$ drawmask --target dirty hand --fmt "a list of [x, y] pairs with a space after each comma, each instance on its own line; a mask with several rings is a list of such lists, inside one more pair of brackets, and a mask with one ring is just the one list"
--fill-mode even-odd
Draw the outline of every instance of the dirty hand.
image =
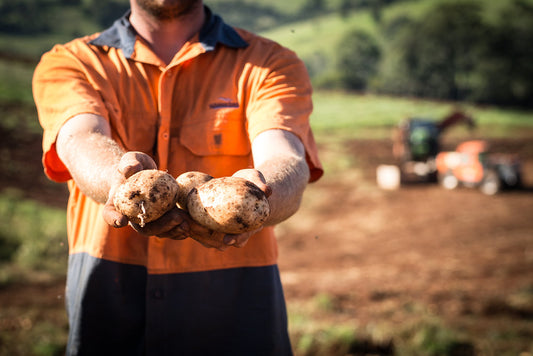
[[[216, 241], [220, 241], [224, 244], [222, 246], [226, 248], [230, 246], [237, 247], [237, 248], [244, 247], [247, 243], [250, 237], [262, 230], [262, 227], [254, 230], [239, 234], [234, 234], [212, 233], [217, 237]], [[255, 169], [243, 169], [234, 173], [232, 177], [237, 177], [246, 179], [250, 181], [260, 188], [265, 194], [267, 198], [271, 195], [272, 191], [270, 187], [266, 184], [266, 180], [261, 172]]]
[[117, 170], [111, 180], [109, 194], [103, 210], [103, 217], [107, 224], [117, 228], [123, 227], [128, 225], [128, 218], [116, 210], [113, 201], [116, 189], [128, 178], [139, 171], [147, 169], [156, 169], [157, 167], [155, 161], [150, 156], [141, 152], [131, 151], [124, 154], [117, 166]]
[[[197, 222], [189, 215], [187, 211], [175, 207], [160, 218], [141, 227], [130, 223], [137, 231], [143, 234], [166, 238], [177, 239], [184, 239], [188, 237], [192, 238], [206, 247], [213, 248], [223, 251], [230, 247], [244, 247], [251, 236], [261, 230], [260, 228], [247, 232], [239, 234], [228, 234], [207, 228]], [[233, 176], [246, 179], [252, 182], [265, 192], [268, 197], [271, 193], [271, 189], [265, 182], [263, 175], [258, 171], [254, 169], [246, 169], [236, 172]]]
[[214, 248], [223, 251], [230, 247], [243, 247], [251, 236], [262, 229], [259, 229], [241, 234], [227, 234], [211, 230], [193, 220], [187, 212], [177, 207], [175, 207], [153, 222], [146, 223], [143, 227], [130, 222], [130, 226], [140, 233], [147, 236], [154, 236], [162, 238], [168, 238], [176, 240], [191, 238], [198, 242], [207, 248]]

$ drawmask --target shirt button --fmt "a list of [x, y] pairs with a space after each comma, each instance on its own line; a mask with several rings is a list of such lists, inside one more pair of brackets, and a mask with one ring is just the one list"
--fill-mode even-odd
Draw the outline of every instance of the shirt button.
[[165, 133], [163, 133], [162, 137], [164, 138], [162, 139], [168, 140], [169, 136], [169, 135], [166, 131]]

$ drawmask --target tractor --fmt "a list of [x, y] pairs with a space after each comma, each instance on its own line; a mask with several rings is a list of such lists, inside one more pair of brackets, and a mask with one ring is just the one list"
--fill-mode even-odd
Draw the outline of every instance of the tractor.
[[440, 152], [436, 157], [436, 164], [438, 175], [438, 182], [446, 189], [454, 189], [460, 186], [473, 187], [478, 187], [484, 194], [493, 195], [506, 188], [518, 188], [522, 186], [521, 173], [521, 164], [517, 156], [508, 154], [498, 153], [491, 153], [487, 142], [483, 140], [470, 140], [462, 143], [458, 145], [455, 151], [447, 152]]
[[409, 118], [401, 122], [394, 132], [393, 137], [393, 153], [394, 157], [397, 162], [395, 165], [380, 165], [377, 169], [377, 177], [378, 185], [385, 189], [396, 189], [401, 183], [422, 182], [437, 183], [437, 172], [435, 160], [437, 155], [441, 150], [440, 136], [451, 127], [460, 123], [465, 123], [470, 129], [475, 126], [473, 119], [461, 111], [454, 111], [439, 121], [420, 118]]

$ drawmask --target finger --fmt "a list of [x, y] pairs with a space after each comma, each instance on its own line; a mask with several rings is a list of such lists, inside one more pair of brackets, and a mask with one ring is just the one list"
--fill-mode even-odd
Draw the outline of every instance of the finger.
[[221, 245], [214, 245], [201, 239], [193, 239], [202, 245], [203, 247], [211, 249], [216, 249], [222, 252], [226, 250], [228, 247], [229, 246]]
[[168, 238], [176, 240], [182, 240], [188, 238], [188, 228], [181, 226], [183, 225], [179, 225], [175, 227], [166, 232], [156, 235], [157, 237], [164, 238]]
[[226, 245], [231, 246], [235, 244], [236, 242], [236, 235], [225, 235], [223, 239], [223, 241]]
[[226, 245], [231, 246], [238, 248], [244, 247], [248, 242], [250, 238], [261, 230], [263, 228], [259, 228], [259, 229], [241, 234], [228, 234], [224, 236], [223, 240]]
[[112, 199], [108, 199], [108, 200], [104, 206], [102, 214], [105, 222], [109, 225], [118, 228], [125, 227], [128, 223], [128, 218], [116, 210], [114, 205]]
[[258, 187], [260, 189], [264, 192], [267, 198], [272, 194], [272, 188], [268, 185], [264, 183], [258, 183], [260, 184], [255, 183]]
[[245, 234], [241, 234], [239, 235], [226, 235], [223, 240], [225, 244], [229, 247], [233, 247], [240, 248], [245, 246], [250, 236], [251, 235]]
[[[151, 236], [160, 236], [164, 234], [172, 235], [172, 229], [179, 228], [175, 231], [179, 236], [186, 235], [186, 238], [190, 233], [190, 225], [186, 218], [186, 213], [182, 210], [176, 207], [175, 207], [156, 220], [148, 223], [143, 226], [131, 223], [130, 224], [136, 231], [144, 235]], [[183, 234], [177, 232], [182, 230]]]
[[214, 248], [220, 251], [225, 251], [229, 246], [223, 243], [223, 239], [226, 234], [213, 231], [209, 231], [208, 233], [198, 234], [191, 236], [194, 240], [198, 242], [207, 248]]
[[118, 170], [125, 178], [127, 178], [136, 173], [142, 170], [147, 169], [157, 169], [157, 166], [154, 160], [149, 156], [144, 153], [140, 152], [128, 152], [124, 154], [119, 163]]
[[234, 177], [238, 177], [246, 179], [253, 183], [260, 189], [264, 192], [268, 198], [272, 193], [272, 188], [266, 184], [266, 180], [261, 172], [258, 170], [250, 168], [251, 169], [243, 169], [238, 171], [233, 174]]

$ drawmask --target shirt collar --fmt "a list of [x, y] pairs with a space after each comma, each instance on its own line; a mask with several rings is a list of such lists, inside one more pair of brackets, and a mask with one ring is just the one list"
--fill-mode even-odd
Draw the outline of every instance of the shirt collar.
[[[214, 14], [206, 5], [205, 7], [206, 20], [199, 34], [199, 41], [206, 51], [212, 51], [218, 43], [234, 48], [242, 48], [247, 46], [248, 44], [233, 28], [225, 23], [220, 16]], [[114, 22], [112, 26], [88, 43], [98, 46], [106, 46], [121, 49], [126, 58], [130, 58], [134, 51], [134, 47], [137, 33], [129, 21], [130, 10], [124, 16]]]

